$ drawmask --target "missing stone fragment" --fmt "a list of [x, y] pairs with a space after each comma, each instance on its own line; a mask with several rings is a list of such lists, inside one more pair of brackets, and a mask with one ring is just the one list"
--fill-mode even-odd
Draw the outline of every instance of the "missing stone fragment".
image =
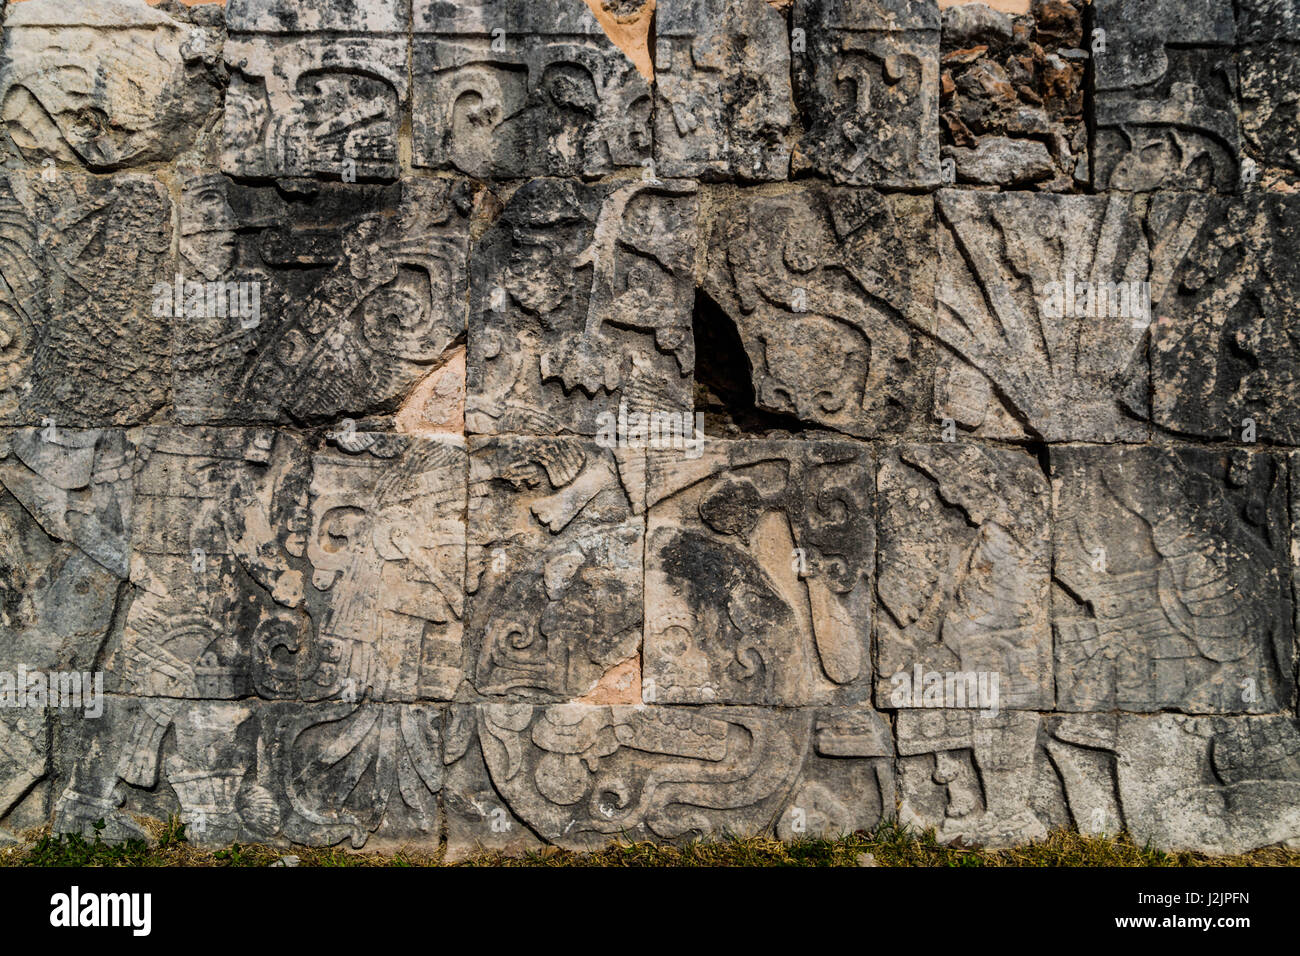
[[765, 411], [757, 407], [753, 379], [753, 369], [735, 325], [718, 304], [702, 290], [697, 290], [692, 320], [696, 355], [695, 386], [695, 410], [704, 415], [705, 433], [712, 437], [734, 437], [744, 435], [779, 437], [782, 433], [802, 435], [811, 431], [822, 433], [822, 429], [814, 429], [795, 417]]

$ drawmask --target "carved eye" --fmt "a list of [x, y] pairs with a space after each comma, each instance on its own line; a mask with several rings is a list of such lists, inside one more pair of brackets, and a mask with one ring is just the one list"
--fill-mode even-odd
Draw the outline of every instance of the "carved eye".
[[549, 72], [543, 82], [543, 86], [557, 105], [579, 110], [594, 115], [597, 111], [597, 96], [591, 77], [576, 67], [556, 67]]
[[700, 515], [708, 525], [721, 534], [747, 534], [757, 523], [762, 506], [761, 494], [751, 481], [724, 480], [702, 500], [699, 506]]
[[792, 390], [782, 385], [769, 380], [761, 383], [760, 390], [760, 398], [763, 404], [775, 411], [795, 413], [796, 409], [796, 404]]
[[829, 390], [821, 390], [815, 394], [814, 401], [819, 410], [825, 413], [837, 413], [845, 406], [845, 398], [842, 394]]
[[306, 339], [300, 330], [292, 329], [283, 336], [277, 346], [276, 357], [282, 365], [290, 367], [297, 365], [306, 356], [308, 349]]

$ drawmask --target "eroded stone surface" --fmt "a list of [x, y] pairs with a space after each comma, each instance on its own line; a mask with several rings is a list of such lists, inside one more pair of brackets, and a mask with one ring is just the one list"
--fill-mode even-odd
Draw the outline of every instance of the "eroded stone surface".
[[680, 841], [724, 834], [755, 835], [776, 831], [790, 836], [836, 834], [878, 819], [871, 806], [890, 803], [893, 786], [888, 758], [890, 748], [878, 718], [867, 712], [788, 711], [751, 708], [592, 707], [575, 704], [539, 707], [522, 704], [492, 704], [479, 707], [479, 738], [492, 782], [517, 816], [545, 840], [570, 848], [598, 847], [613, 838]]
[[1300, 35], [1293, 35], [1289, 41], [1251, 47], [1239, 58], [1242, 106], [1241, 118], [1243, 139], [1262, 165], [1285, 168], [1294, 173], [1300, 173], [1300, 149], [1296, 145], [1300, 137], [1300, 113], [1297, 109], [1297, 94], [1291, 82], [1300, 70]]
[[790, 44], [784, 16], [763, 0], [659, 0], [656, 9], [656, 46], [655, 161], [659, 174], [672, 177], [735, 178], [759, 180], [785, 179], [789, 173], [793, 115], [790, 81]]
[[1160, 237], [1152, 275], [1158, 322], [1153, 328], [1152, 362], [1154, 419], [1159, 426], [1188, 436], [1300, 444], [1300, 265], [1294, 252], [1300, 245], [1300, 196], [1257, 191], [1236, 201], [1188, 194], [1153, 198], [1150, 231]]
[[1113, 782], [1097, 772], [1095, 759], [1071, 789], [1072, 805], [1082, 819], [1114, 819], [1118, 810], [1124, 825], [1136, 840], [1157, 845], [1176, 845], [1207, 853], [1240, 853], [1262, 845], [1284, 843], [1292, 847], [1300, 837], [1300, 815], [1297, 811], [1297, 788], [1300, 784], [1300, 737], [1293, 717], [1190, 717], [1168, 714], [1146, 717], [1122, 715], [1061, 717], [1053, 720], [1054, 758], [1086, 767], [1079, 755], [1101, 750], [1114, 760]]
[[103, 819], [105, 840], [145, 836], [131, 815], [179, 816], [189, 840], [201, 845], [223, 845], [238, 841], [332, 845], [348, 840], [352, 847], [391, 848], [413, 841], [436, 840], [441, 821], [437, 796], [442, 786], [442, 709], [428, 705], [363, 702], [292, 703], [257, 700], [190, 700], [110, 696], [103, 717], [95, 721], [61, 714], [59, 775], [65, 783], [55, 806], [55, 830], [93, 836], [95, 822]]
[[61, 427], [142, 423], [167, 404], [171, 364], [171, 331], [166, 320], [155, 317], [152, 310], [157, 285], [171, 276], [172, 205], [163, 186], [153, 176], [127, 172], [109, 180], [50, 168], [40, 173], [13, 171], [0, 180], [0, 233], [4, 238], [4, 283], [0, 285], [0, 422]]
[[589, 187], [569, 181], [542, 179], [529, 182], [514, 193], [498, 220], [474, 248], [468, 341], [466, 429], [479, 434], [555, 434], [567, 431], [591, 436], [624, 405], [631, 411], [689, 412], [692, 407], [693, 338], [692, 333], [694, 242], [698, 204], [695, 185], [684, 182], [630, 180]]
[[899, 714], [900, 787], [903, 819], [921, 826], [935, 826], [940, 841], [960, 840], [991, 846], [1010, 846], [1041, 838], [1049, 825], [1070, 824], [1087, 833], [1112, 835], [1126, 830], [1139, 842], [1218, 854], [1243, 852], [1261, 845], [1296, 842], [1300, 829], [1295, 797], [1300, 766], [1295, 759], [1300, 740], [1294, 718], [1283, 716], [1237, 717], [1142, 716], [1129, 714], [1070, 715], [1041, 719], [1035, 714], [1006, 714], [989, 722], [969, 712], [905, 711]]
[[364, 433], [340, 434], [332, 446], [314, 451], [290, 434], [251, 429], [171, 430], [149, 430], [137, 455], [143, 460], [135, 484], [135, 518], [131, 580], [137, 591], [126, 617], [124, 637], [110, 667], [132, 694], [173, 698], [406, 701], [450, 699], [460, 683], [466, 464], [464, 450], [451, 442]]
[[979, 3], [949, 7], [944, 11], [942, 37], [941, 116], [943, 127], [943, 156], [953, 161], [946, 181], [1067, 191], [1088, 178], [1088, 144], [1084, 113], [1085, 71], [1088, 55], [1083, 49], [1083, 0], [1036, 0], [1029, 16], [1010, 17]]
[[609, 38], [588, 8], [580, 2], [553, 3], [489, 0], [454, 5], [432, 0], [416, 0], [413, 56], [415, 164], [457, 170], [479, 178], [500, 179], [547, 175], [596, 177], [650, 160], [652, 95], [648, 80]]
[[724, 309], [735, 324], [748, 357], [757, 407], [859, 436], [894, 435], [922, 425], [929, 398], [933, 354], [922, 334], [932, 332], [934, 319], [933, 211], [930, 197], [890, 196], [862, 190], [811, 187], [777, 194], [736, 192], [712, 211], [708, 271], [702, 287]]
[[1110, 449], [1073, 447], [1053, 450], [1054, 617], [1058, 708], [1062, 710], [1182, 711], [1192, 713], [1255, 713], [1289, 708], [1293, 691], [1294, 633], [1288, 580], [1285, 462], [1269, 453], [1187, 448]]
[[[35, 825], [120, 841], [176, 815], [195, 844], [333, 845], [468, 854], [745, 835], [830, 838], [896, 818], [964, 843], [1006, 847], [1060, 827], [1213, 853], [1300, 842], [1294, 645], [1300, 620], [1300, 429], [1295, 177], [1297, 7], [1289, 0], [1099, 1], [1001, 0], [992, 8], [943, 0], [227, 0], [227, 4], [0, 0], [0, 109], [7, 169], [0, 176], [0, 843]], [[42, 698], [32, 674], [78, 679], [76, 699]]]
[[410, 84], [407, 66], [410, 48], [408, 4], [386, 0], [361, 3], [318, 4], [294, 0], [232, 2], [227, 17], [230, 33], [223, 52], [230, 74], [224, 109], [225, 140], [221, 160], [222, 171], [244, 177], [327, 177], [349, 181], [396, 178], [398, 171], [398, 133], [408, 101]]
[[[953, 443], [903, 446], [885, 456], [877, 478], [879, 518], [877, 705], [890, 708], [895, 692], [922, 694], [915, 673], [969, 673], [992, 689], [991, 675], [996, 674], [997, 708], [1048, 710], [1054, 702], [1052, 644], [1047, 605], [1050, 566], [1049, 499], [1047, 480], [1034, 459], [1024, 452]], [[973, 695], [965, 706], [977, 706]]]
[[183, 422], [322, 422], [344, 415], [393, 410], [410, 390], [446, 360], [449, 347], [465, 334], [470, 221], [476, 189], [464, 181], [408, 179], [391, 186], [323, 184], [306, 197], [286, 196], [274, 187], [239, 186], [218, 175], [187, 169], [182, 179], [180, 265], [183, 292], [161, 297], [160, 305], [175, 330], [177, 415]]
[[793, 172], [811, 171], [849, 185], [932, 186], [939, 183], [939, 11], [927, 0], [797, 0], [792, 11], [792, 29], [800, 31], [807, 50], [791, 54], [794, 95], [803, 130], [793, 155]]
[[993, 716], [970, 709], [900, 710], [897, 719], [899, 766], [900, 822], [923, 828], [934, 827], [940, 842], [959, 841], [993, 847], [1013, 845], [1045, 837], [1048, 829], [1042, 801], [1036, 799], [1039, 782], [1050, 774], [1050, 766], [1038, 742], [1041, 720], [1038, 714], [1010, 711]]
[[185, 24], [142, 0], [105, 0], [88, 5], [75, 0], [30, 0], [13, 6], [6, 15], [3, 52], [0, 56], [0, 120], [5, 125], [7, 150], [36, 165], [47, 159], [102, 170], [172, 159], [201, 133], [220, 103], [220, 82], [216, 69], [224, 33], [219, 26]]
[[[467, 646], [474, 687], [481, 694], [515, 699], [572, 700], [591, 693], [607, 673], [639, 656], [642, 627], [644, 452], [616, 455], [585, 438], [503, 438], [471, 440], [469, 521]], [[625, 688], [623, 704], [641, 701], [640, 681]]]
[[939, 194], [939, 259], [936, 335], [942, 346], [935, 383], [935, 416], [983, 438], [1039, 438], [1049, 441], [1141, 441], [1147, 434], [1149, 371], [1145, 346], [1150, 318], [1147, 283], [1149, 255], [1139, 202], [1118, 194], [1106, 197], [1015, 194], [988, 195], [947, 189]]
[[1096, 188], [1139, 191], [1186, 188], [1230, 192], [1238, 187], [1240, 137], [1237, 118], [1238, 74], [1232, 47], [1235, 37], [1232, 5], [1218, 0], [1149, 3], [1144, 0], [1095, 0], [1095, 26], [1105, 32], [1105, 51], [1095, 55], [1095, 133], [1092, 182]]
[[[48, 820], [50, 705], [64, 702], [49, 700], [45, 674], [77, 675], [78, 704], [86, 712], [94, 712], [95, 673], [99, 670], [99, 654], [111, 625], [125, 578], [131, 521], [133, 446], [122, 431], [45, 431], [25, 429], [0, 431], [0, 670], [5, 704], [0, 715], [0, 821], [15, 829], [42, 825]], [[37, 698], [31, 677], [36, 676], [44, 696]], [[20, 709], [15, 692], [29, 705]]]
[[754, 441], [711, 441], [694, 461], [673, 450], [652, 450], [647, 454], [647, 528], [645, 680], [654, 700], [672, 703], [714, 703], [794, 706], [865, 701], [870, 695], [871, 580], [875, 561], [872, 494], [873, 454], [867, 446], [834, 442]]

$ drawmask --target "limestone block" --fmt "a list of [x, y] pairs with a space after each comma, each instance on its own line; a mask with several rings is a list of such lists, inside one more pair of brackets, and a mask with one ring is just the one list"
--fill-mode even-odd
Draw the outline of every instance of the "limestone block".
[[1293, 692], [1294, 634], [1287, 551], [1287, 495], [1285, 461], [1271, 453], [1177, 447], [1130, 449], [1076, 447], [1053, 449], [1054, 622], [1059, 710], [1183, 711], [1189, 713], [1261, 713], [1290, 708]]
[[616, 423], [623, 412], [692, 412], [694, 255], [698, 203], [694, 183], [624, 180], [591, 186], [540, 178], [518, 188], [497, 221], [476, 245], [473, 253], [467, 364], [466, 430], [480, 434], [595, 434], [607, 423]]
[[765, 704], [785, 707], [866, 702], [871, 688], [872, 579], [875, 560], [873, 516], [873, 453], [867, 446], [844, 442], [710, 441], [697, 460], [666, 449], [647, 452], [646, 682], [655, 700], [666, 703]]
[[789, 192], [756, 194], [746, 190], [730, 195], [714, 209], [710, 222], [709, 263], [703, 287], [734, 322], [750, 364], [756, 407], [864, 438], [895, 435], [925, 426], [933, 372], [933, 352], [925, 335], [934, 331], [934, 216], [930, 197], [886, 195], [864, 190], [806, 187]]
[[792, 12], [792, 46], [797, 39], [805, 48], [791, 53], [794, 98], [803, 130], [793, 154], [792, 172], [813, 172], [843, 184], [900, 187], [933, 186], [939, 184], [939, 81], [940, 23], [938, 7], [927, 0], [796, 0]]

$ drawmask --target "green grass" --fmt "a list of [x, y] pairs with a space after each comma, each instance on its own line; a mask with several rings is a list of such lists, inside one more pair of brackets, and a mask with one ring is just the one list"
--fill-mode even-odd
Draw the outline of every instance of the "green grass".
[[444, 864], [441, 852], [358, 853], [336, 848], [275, 847], [237, 844], [217, 851], [189, 845], [178, 821], [151, 824], [152, 841], [137, 840], [115, 845], [76, 836], [52, 836], [46, 829], [29, 832], [21, 844], [0, 851], [0, 866], [164, 867], [169, 866], [239, 867], [270, 865], [288, 853], [299, 857], [301, 866], [477, 866], [612, 867], [861, 866], [866, 853], [881, 867], [1035, 867], [1300, 866], [1300, 851], [1272, 847], [1232, 857], [1213, 857], [1188, 852], [1169, 853], [1136, 844], [1126, 836], [1115, 838], [1087, 837], [1068, 830], [1055, 830], [1043, 841], [1014, 849], [994, 850], [937, 844], [933, 832], [920, 833], [890, 824], [833, 841], [815, 840], [787, 843], [765, 838], [694, 843], [678, 847], [641, 843], [616, 844], [592, 853], [576, 853], [550, 848], [518, 857], [485, 854], [457, 864]]

